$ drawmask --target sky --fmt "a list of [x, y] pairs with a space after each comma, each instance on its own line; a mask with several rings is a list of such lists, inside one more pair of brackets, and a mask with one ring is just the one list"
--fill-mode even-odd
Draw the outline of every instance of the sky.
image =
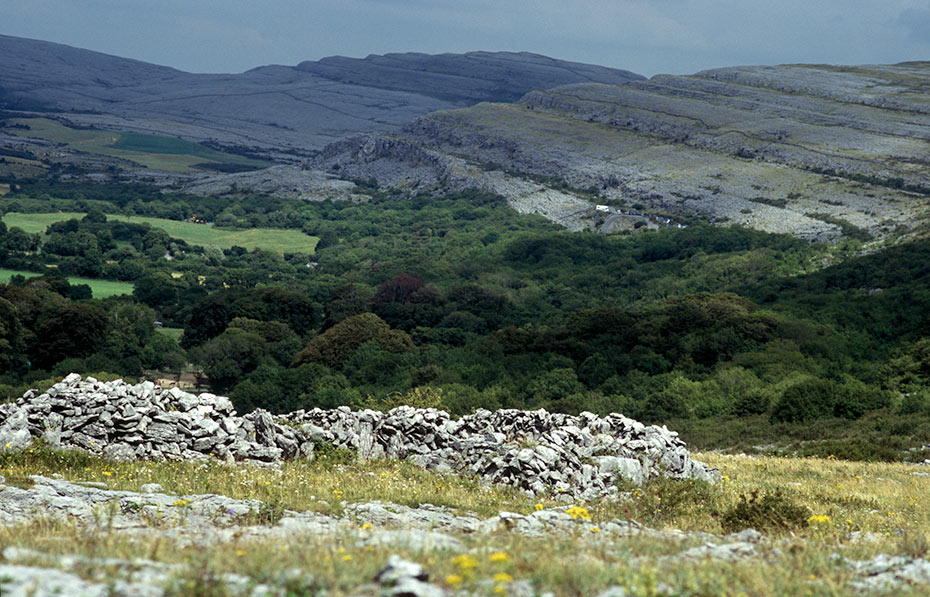
[[557, 58], [626, 69], [649, 76], [660, 73], [685, 74], [708, 68], [753, 64], [810, 63], [856, 64], [930, 60], [930, 2], [924, 0], [571, 0], [215, 0], [0, 0], [0, 34], [42, 39], [195, 72], [239, 72], [265, 64], [294, 64], [333, 55], [357, 57], [390, 52], [463, 52], [477, 50], [529, 51]]

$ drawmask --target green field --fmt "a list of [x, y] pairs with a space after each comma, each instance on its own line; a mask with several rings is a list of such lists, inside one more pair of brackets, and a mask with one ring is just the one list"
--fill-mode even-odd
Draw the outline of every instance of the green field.
[[159, 328], [155, 328], [155, 332], [175, 339], [179, 341], [183, 333], [183, 328], [178, 328], [163, 327]]
[[103, 130], [69, 128], [55, 121], [41, 118], [25, 119], [14, 119], [9, 122], [30, 126], [28, 130], [8, 129], [11, 133], [23, 136], [36, 137], [67, 145], [71, 149], [130, 160], [147, 167], [166, 171], [189, 172], [195, 164], [211, 163], [262, 168], [271, 164], [217, 151], [195, 143], [172, 137]]
[[[75, 277], [67, 277], [68, 281], [73, 285], [80, 284], [85, 284], [91, 287], [93, 298], [108, 298], [106, 297], [128, 294], [132, 294], [134, 287], [131, 283]], [[22, 275], [27, 278], [37, 277], [43, 274], [32, 272], [5, 269], [0, 269], [0, 283], [8, 283], [13, 275]], [[55, 274], [54, 268], [49, 268], [49, 274]]]
[[[107, 215], [107, 219], [138, 223], [146, 223], [164, 230], [172, 237], [182, 239], [191, 245], [212, 246], [222, 249], [238, 246], [251, 250], [257, 248], [276, 253], [312, 253], [319, 239], [304, 234], [298, 230], [291, 230], [260, 228], [250, 229], [233, 229], [217, 228], [210, 225], [164, 219], [135, 216]], [[18, 227], [29, 233], [43, 233], [49, 224], [73, 218], [82, 218], [85, 214], [73, 212], [27, 214], [11, 212], [3, 215], [2, 219], [8, 227]]]

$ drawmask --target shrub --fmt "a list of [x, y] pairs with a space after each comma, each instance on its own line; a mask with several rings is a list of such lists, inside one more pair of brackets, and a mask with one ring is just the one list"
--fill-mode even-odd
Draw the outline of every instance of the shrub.
[[801, 422], [830, 416], [834, 413], [835, 399], [838, 392], [837, 384], [831, 381], [813, 378], [798, 383], [788, 387], [776, 403], [771, 416], [772, 422]]
[[904, 395], [898, 408], [899, 414], [908, 415], [930, 412], [930, 399], [928, 399], [928, 392], [925, 390], [923, 391], [909, 393]]
[[834, 416], [849, 419], [857, 419], [869, 411], [889, 406], [891, 402], [891, 394], [878, 388], [870, 386], [856, 380], [851, 380], [838, 388], [834, 405]]
[[734, 403], [732, 409], [733, 414], [738, 417], [742, 417], [756, 415], [766, 413], [771, 403], [771, 393], [763, 388], [753, 388], [739, 396]]
[[742, 495], [736, 504], [721, 514], [720, 519], [721, 525], [726, 532], [736, 532], [750, 528], [757, 530], [790, 531], [807, 525], [807, 520], [812, 514], [807, 506], [798, 505], [785, 493], [780, 488], [771, 493], [761, 493], [754, 491], [747, 495]]
[[852, 461], [889, 462], [901, 461], [907, 454], [907, 444], [897, 438], [883, 438], [876, 441], [859, 437], [827, 440], [805, 444], [798, 449], [798, 455], [804, 457], [835, 458]]
[[713, 515], [717, 510], [717, 493], [713, 485], [705, 481], [695, 480], [679, 480], [662, 477], [658, 477], [648, 481], [640, 487], [632, 489], [634, 510], [632, 514], [649, 524], [671, 519], [684, 513], [709, 512]]

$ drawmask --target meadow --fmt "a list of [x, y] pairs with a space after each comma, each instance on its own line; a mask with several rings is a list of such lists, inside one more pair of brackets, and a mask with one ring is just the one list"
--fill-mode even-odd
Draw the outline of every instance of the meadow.
[[15, 134], [40, 138], [67, 145], [70, 149], [130, 160], [149, 168], [174, 172], [191, 172], [195, 164], [223, 164], [257, 168], [266, 167], [267, 163], [217, 151], [192, 142], [173, 137], [92, 129], [76, 129], [65, 126], [53, 120], [41, 118], [11, 119], [11, 123], [29, 126], [29, 130], [8, 129]]
[[[837, 460], [734, 456], [707, 453], [694, 456], [719, 468], [724, 478], [720, 484], [662, 481], [627, 487], [628, 499], [615, 503], [579, 503], [576, 532], [532, 538], [503, 530], [490, 534], [459, 535], [462, 549], [440, 549], [381, 544], [363, 539], [386, 529], [359, 521], [357, 534], [296, 536], [272, 539], [232, 539], [205, 550], [171, 540], [165, 535], [125, 534], [103, 527], [91, 529], [64, 522], [41, 520], [0, 529], [0, 544], [33, 548], [48, 554], [81, 554], [89, 557], [148, 558], [159, 562], [187, 564], [189, 571], [176, 579], [179, 594], [227, 595], [218, 575], [237, 572], [259, 582], [279, 577], [283, 570], [298, 568], [313, 574], [312, 588], [292, 588], [288, 595], [357, 594], [360, 586], [373, 578], [391, 553], [423, 565], [431, 581], [447, 589], [468, 590], [480, 594], [510, 594], [520, 581], [528, 581], [537, 595], [548, 590], [557, 595], [595, 595], [611, 586], [623, 585], [629, 595], [723, 595], [857, 595], [849, 585], [857, 576], [841, 559], [867, 560], [881, 553], [923, 558], [929, 550], [930, 514], [923, 503], [930, 489], [930, 478], [923, 468], [911, 465], [846, 462]], [[138, 491], [144, 483], [160, 482], [169, 495], [217, 493], [236, 498], [261, 500], [271, 513], [285, 508], [340, 517], [347, 503], [379, 501], [416, 506], [427, 502], [456, 512], [485, 518], [504, 511], [528, 514], [540, 508], [566, 509], [556, 498], [533, 499], [507, 489], [481, 486], [467, 477], [431, 474], [399, 461], [378, 461], [360, 464], [343, 454], [331, 453], [315, 461], [290, 461], [275, 469], [207, 463], [111, 462], [76, 453], [62, 453], [40, 448], [28, 451], [0, 450], [0, 475], [28, 487], [28, 475], [61, 475], [64, 479], [101, 484], [109, 488]], [[680, 556], [685, 550], [736, 541], [720, 535], [749, 525], [767, 536], [751, 553], [731, 560]], [[607, 537], [599, 528], [616, 519], [638, 521], [652, 528], [676, 532]], [[119, 570], [101, 565], [84, 569], [86, 577], [108, 578]], [[926, 594], [897, 587], [895, 595]], [[765, 501], [772, 507], [751, 508]]]
[[[150, 217], [115, 215], [107, 214], [108, 220], [122, 221], [136, 223], [146, 223], [163, 230], [171, 237], [182, 239], [191, 245], [210, 246], [225, 249], [238, 246], [251, 250], [256, 248], [280, 254], [287, 253], [312, 253], [319, 238], [306, 235], [299, 230], [262, 228], [242, 229], [218, 228], [212, 225]], [[43, 233], [49, 224], [74, 218], [81, 219], [85, 214], [76, 212], [42, 213], [11, 213], [3, 214], [2, 220], [9, 227], [18, 227], [29, 233]]]
[[[66, 277], [71, 285], [84, 284], [90, 286], [92, 292], [93, 298], [107, 298], [112, 296], [129, 295], [133, 293], [134, 285], [130, 283], [106, 280], [84, 278], [80, 277]], [[0, 283], [7, 284], [13, 275], [21, 275], [27, 278], [37, 277], [43, 274], [33, 272], [12, 270], [8, 269], [0, 269]], [[49, 269], [49, 274], [55, 273], [53, 269]]]

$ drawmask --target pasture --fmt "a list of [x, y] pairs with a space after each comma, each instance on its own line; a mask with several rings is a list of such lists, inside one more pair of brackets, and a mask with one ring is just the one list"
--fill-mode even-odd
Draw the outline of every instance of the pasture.
[[[92, 292], [93, 298], [104, 298], [121, 295], [132, 294], [134, 287], [131, 283], [75, 277], [66, 277], [71, 285], [84, 284], [90, 286]], [[0, 269], [0, 283], [8, 284], [13, 275], [22, 275], [27, 278], [37, 277], [44, 274], [33, 272], [4, 269]], [[56, 273], [53, 268], [49, 268], [48, 274], [52, 274]]]
[[[172, 237], [182, 239], [192, 245], [217, 247], [223, 249], [239, 246], [251, 250], [256, 248], [275, 253], [312, 253], [319, 238], [306, 235], [298, 230], [272, 229], [267, 228], [239, 229], [217, 228], [211, 225], [149, 217], [113, 215], [108, 214], [107, 219], [136, 223], [146, 223], [163, 230]], [[11, 212], [3, 215], [2, 219], [8, 227], [18, 227], [29, 233], [43, 233], [49, 224], [73, 218], [82, 218], [85, 214], [73, 212], [45, 213], [21, 213]]]
[[129, 160], [148, 168], [174, 172], [190, 172], [195, 164], [224, 164], [262, 168], [271, 164], [221, 152], [192, 142], [173, 137], [92, 129], [76, 129], [65, 126], [53, 120], [41, 118], [11, 119], [10, 123], [27, 125], [29, 130], [9, 129], [13, 134], [31, 137], [36, 137], [67, 145], [69, 149]]

